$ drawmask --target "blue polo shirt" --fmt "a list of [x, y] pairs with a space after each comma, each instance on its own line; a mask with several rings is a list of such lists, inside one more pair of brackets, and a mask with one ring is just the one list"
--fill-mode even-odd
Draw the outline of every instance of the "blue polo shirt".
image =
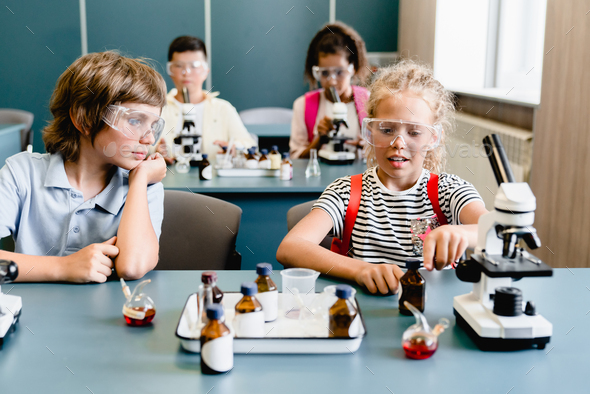
[[[129, 172], [118, 167], [106, 188], [98, 195], [84, 202], [81, 192], [70, 185], [65, 171], [63, 157], [59, 154], [45, 154], [22, 152], [7, 159], [5, 165], [0, 171], [0, 237], [13, 236], [16, 246], [15, 252], [32, 255], [62, 256], [71, 254], [93, 243], [101, 243], [116, 235], [118, 229], [129, 188]], [[163, 215], [164, 190], [161, 183], [147, 186], [147, 195], [152, 226], [159, 240]]]

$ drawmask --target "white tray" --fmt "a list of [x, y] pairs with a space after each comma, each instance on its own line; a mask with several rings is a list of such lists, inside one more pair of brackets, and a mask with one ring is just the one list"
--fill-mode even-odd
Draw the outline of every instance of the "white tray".
[[280, 170], [260, 169], [234, 168], [229, 169], [217, 168], [217, 176], [222, 177], [280, 177]]
[[[278, 318], [272, 322], [265, 323], [265, 330], [266, 334], [264, 338], [233, 338], [234, 353], [247, 354], [251, 353], [266, 354], [315, 354], [353, 353], [359, 348], [363, 338], [366, 334], [366, 326], [360, 309], [355, 298], [355, 305], [358, 311], [359, 323], [359, 335], [354, 338], [328, 338], [327, 320], [324, 325], [322, 322], [316, 321], [305, 329], [299, 320], [287, 318], [280, 305], [283, 294], [279, 292], [279, 309]], [[195, 324], [196, 320], [197, 300], [196, 293], [192, 293], [188, 298], [183, 309], [176, 331], [176, 336], [180, 339], [182, 347], [189, 352], [200, 353], [200, 332], [202, 327]], [[224, 294], [223, 302], [225, 313], [225, 323], [234, 336], [232, 322], [235, 314], [234, 310], [236, 303], [241, 299], [242, 294], [228, 292]]]

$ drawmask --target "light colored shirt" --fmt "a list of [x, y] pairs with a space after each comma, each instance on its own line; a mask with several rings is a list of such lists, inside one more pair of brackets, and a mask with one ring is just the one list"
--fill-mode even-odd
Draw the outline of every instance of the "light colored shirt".
[[[84, 201], [82, 192], [71, 187], [66, 174], [63, 159], [60, 154], [45, 154], [22, 152], [7, 159], [5, 165], [0, 171], [0, 238], [12, 235], [15, 241], [15, 252], [30, 255], [67, 256], [93, 243], [101, 243], [116, 235], [118, 229], [129, 188], [129, 172], [118, 167], [104, 190], [96, 196]], [[147, 196], [151, 221], [156, 237], [160, 237], [163, 212], [164, 191], [161, 182], [147, 186]]]
[[[291, 158], [298, 158], [301, 154], [309, 145], [308, 133], [305, 121], [305, 96], [303, 95], [296, 99], [293, 105], [293, 112], [290, 141], [289, 142]], [[360, 139], [361, 135], [358, 117], [354, 101], [346, 103], [347, 109], [347, 123], [348, 127], [341, 125], [339, 130], [342, 132], [343, 136], [349, 137], [354, 140]], [[320, 95], [319, 107], [313, 132], [314, 139], [318, 134], [317, 128], [320, 121], [326, 116], [333, 119], [333, 108], [334, 104], [326, 98], [322, 89]], [[354, 151], [356, 147], [344, 145], [347, 150]], [[325, 149], [324, 145], [321, 149]]]
[[[203, 102], [202, 117], [202, 136], [201, 153], [206, 153], [210, 157], [214, 157], [222, 149], [213, 142], [217, 140], [228, 142], [233, 138], [234, 142], [240, 142], [243, 146], [247, 148], [255, 146], [255, 142], [243, 124], [236, 109], [227, 101], [214, 97], [219, 93], [213, 92], [206, 95]], [[175, 97], [178, 91], [174, 88], [167, 94], [167, 103], [162, 112], [162, 117], [165, 121], [165, 128], [161, 139], [164, 139], [168, 148], [168, 152], [174, 152], [174, 138], [178, 136], [182, 130], [182, 107]]]

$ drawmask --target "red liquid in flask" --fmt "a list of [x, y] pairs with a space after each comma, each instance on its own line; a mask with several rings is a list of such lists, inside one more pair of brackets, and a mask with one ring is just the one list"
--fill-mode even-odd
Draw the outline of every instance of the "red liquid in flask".
[[405, 352], [407, 357], [413, 359], [426, 359], [432, 356], [437, 349], [437, 342], [427, 338], [420, 337], [416, 337], [410, 339], [403, 342], [403, 348]]
[[145, 310], [145, 317], [142, 319], [137, 319], [129, 317], [125, 314], [124, 316], [126, 323], [131, 326], [143, 326], [151, 323], [155, 316], [156, 311], [152, 308], [146, 309], [143, 307], [132, 307], [131, 310], [140, 312]]

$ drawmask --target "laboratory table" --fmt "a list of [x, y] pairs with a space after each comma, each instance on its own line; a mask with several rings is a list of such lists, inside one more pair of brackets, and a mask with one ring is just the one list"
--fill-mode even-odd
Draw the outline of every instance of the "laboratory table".
[[20, 152], [21, 150], [21, 130], [26, 126], [23, 124], [0, 124], [0, 169], [4, 164], [6, 159], [11, 156]]
[[276, 261], [275, 256], [277, 248], [287, 232], [286, 214], [289, 209], [298, 204], [317, 199], [328, 185], [339, 177], [361, 173], [366, 170], [366, 165], [361, 160], [349, 165], [331, 165], [320, 163], [321, 177], [305, 178], [305, 171], [308, 159], [293, 160], [293, 180], [285, 181], [277, 177], [215, 177], [211, 180], [200, 181], [196, 167], [186, 174], [177, 173], [174, 166], [170, 166], [167, 175], [162, 182], [165, 189], [188, 191], [212, 196], [235, 204], [243, 210], [242, 219], [237, 239], [237, 250], [242, 254], [242, 269], [254, 269], [257, 263], [269, 262], [276, 268], [282, 267]]
[[[0, 351], [0, 390], [1, 394], [58, 393], [193, 393], [208, 394], [223, 393], [385, 393], [469, 393], [532, 393], [588, 393], [588, 371], [590, 347], [590, 290], [590, 269], [556, 269], [551, 278], [527, 278], [515, 283], [523, 291], [525, 300], [534, 300], [540, 313], [553, 323], [553, 336], [544, 351], [535, 349], [510, 352], [483, 352], [477, 349], [464, 332], [456, 326], [452, 310], [452, 297], [471, 291], [471, 285], [458, 280], [453, 271], [424, 272], [428, 295], [425, 314], [431, 324], [444, 317], [451, 321], [451, 327], [441, 335], [438, 351], [428, 360], [410, 360], [405, 357], [401, 345], [402, 332], [416, 321], [397, 312], [397, 296], [381, 297], [358, 292], [357, 297], [367, 326], [367, 334], [357, 352], [332, 355], [281, 355], [241, 354], [235, 356], [233, 370], [226, 374], [211, 376], [201, 375], [199, 355], [182, 352], [175, 330], [185, 300], [198, 286], [201, 271], [154, 271], [145, 276], [153, 281], [144, 290], [154, 300], [157, 311], [151, 327], [126, 327], [121, 311], [124, 299], [119, 282], [85, 285], [59, 284], [11, 284], [2, 286], [2, 291], [23, 297], [23, 311], [17, 330], [11, 334]], [[242, 281], [255, 279], [254, 271], [220, 271], [218, 286], [225, 291], [237, 291]], [[335, 280], [320, 277], [316, 285], [316, 292]], [[281, 275], [275, 270], [272, 277], [281, 288]], [[129, 282], [131, 289], [139, 282]]]

